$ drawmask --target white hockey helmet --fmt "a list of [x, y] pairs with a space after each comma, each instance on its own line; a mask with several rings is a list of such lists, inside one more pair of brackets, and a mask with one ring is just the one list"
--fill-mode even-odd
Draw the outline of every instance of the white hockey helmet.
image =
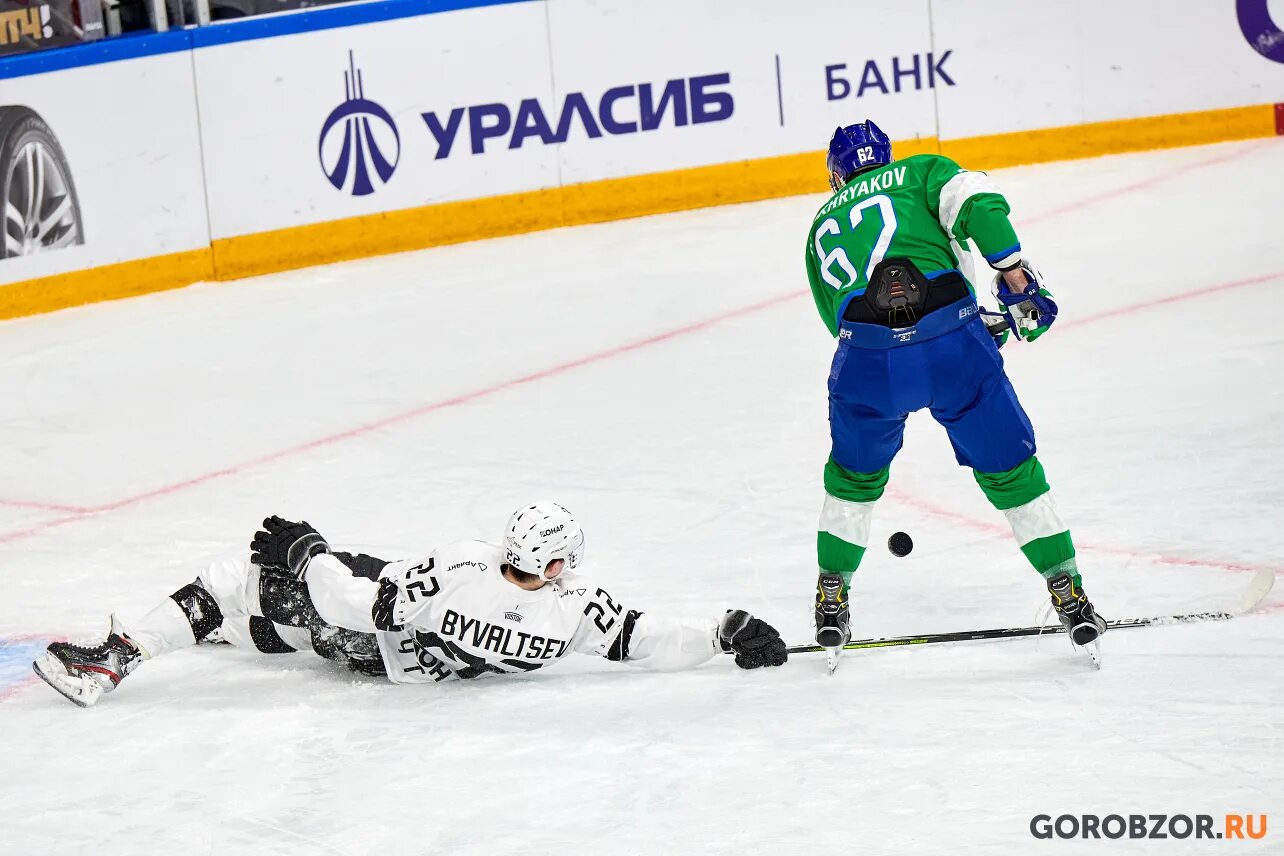
[[565, 561], [564, 570], [574, 570], [580, 562], [584, 553], [585, 535], [568, 509], [552, 501], [542, 500], [517, 511], [509, 518], [504, 535], [505, 562], [516, 570], [548, 579], [545, 575], [548, 565], [559, 558]]

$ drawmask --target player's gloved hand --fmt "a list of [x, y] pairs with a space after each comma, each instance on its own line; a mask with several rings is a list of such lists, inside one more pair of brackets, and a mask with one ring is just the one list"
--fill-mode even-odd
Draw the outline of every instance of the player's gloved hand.
[[724, 652], [735, 654], [736, 665], [745, 669], [783, 665], [787, 659], [786, 645], [774, 627], [742, 610], [728, 610], [719, 624], [719, 641]]
[[262, 567], [286, 571], [296, 579], [301, 579], [310, 559], [319, 554], [330, 552], [329, 546], [316, 529], [306, 522], [294, 522], [273, 515], [263, 520], [263, 528], [256, 533], [251, 543], [251, 562]]
[[1057, 317], [1058, 308], [1050, 292], [1043, 286], [1044, 276], [1023, 259], [1020, 264], [1020, 269], [1027, 281], [1025, 288], [1019, 291], [1013, 290], [1005, 280], [1003, 273], [996, 274], [991, 288], [999, 302], [1001, 311], [1013, 333], [1020, 339], [1029, 342], [1035, 341], [1050, 327]]
[[371, 612], [373, 622], [377, 629], [384, 631], [395, 632], [402, 630], [404, 626], [396, 623], [393, 618], [395, 606], [399, 597], [400, 590], [395, 581], [386, 577], [379, 580], [379, 588]]

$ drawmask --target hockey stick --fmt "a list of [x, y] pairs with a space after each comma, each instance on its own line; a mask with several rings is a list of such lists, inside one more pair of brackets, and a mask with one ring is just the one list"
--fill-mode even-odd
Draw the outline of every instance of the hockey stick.
[[[844, 650], [853, 650], [942, 643], [1005, 639], [1065, 633], [1065, 627], [1058, 625], [1003, 628], [857, 640], [842, 646]], [[1264, 600], [1274, 584], [1275, 575], [1273, 570], [1264, 568], [1257, 571], [1237, 604], [1232, 609], [1177, 615], [1123, 619], [1107, 621], [1107, 629], [1125, 629], [1158, 625], [1227, 620], [1251, 611]], [[818, 644], [789, 646], [788, 654], [816, 653], [828, 650]]]

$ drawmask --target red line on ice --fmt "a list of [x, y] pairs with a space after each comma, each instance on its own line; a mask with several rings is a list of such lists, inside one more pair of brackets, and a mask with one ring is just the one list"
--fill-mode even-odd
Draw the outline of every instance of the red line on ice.
[[1155, 175], [1129, 184], [1113, 187], [1108, 191], [1044, 211], [1030, 217], [1018, 218], [1021, 225], [1029, 225], [1101, 202], [1167, 182], [1186, 174], [1207, 167], [1239, 158], [1268, 146], [1278, 144], [1273, 138], [1266, 138], [1257, 142], [1243, 146], [1232, 151], [1159, 172]]
[[1081, 326], [1147, 309], [1185, 301], [1233, 289], [1264, 283], [1284, 277], [1284, 271], [1255, 276], [1209, 286], [1198, 289], [1149, 300], [1144, 303], [1127, 306], [1072, 320], [1061, 325], [1062, 330]]
[[91, 510], [81, 506], [64, 505], [34, 501], [4, 499], [0, 499], [0, 506], [49, 511], [80, 513], [87, 513]]
[[443, 409], [464, 404], [566, 372], [704, 330], [729, 320], [749, 315], [798, 298], [800, 293], [789, 292], [619, 346], [571, 360], [533, 373], [429, 404], [401, 413], [181, 481], [96, 506], [84, 508], [66, 516], [45, 521], [0, 535], [0, 544], [13, 542], [32, 535], [95, 515], [134, 505], [149, 499], [174, 493], [221, 478], [238, 474], [247, 470], [342, 441], [367, 434]]
[[[886, 490], [886, 495], [910, 505], [916, 509], [939, 519], [947, 520], [979, 533], [996, 537], [1011, 538], [1011, 530], [1007, 525], [983, 520], [936, 504], [921, 496], [890, 485]], [[1161, 564], [1208, 568], [1233, 571], [1257, 571], [1265, 566], [1246, 563], [1198, 559], [1174, 556], [1159, 553], [1084, 542], [1076, 539], [1076, 549], [1149, 560]]]
[[0, 691], [0, 702], [3, 702], [17, 695], [24, 690], [39, 683], [41, 679], [34, 674], [1, 690]]

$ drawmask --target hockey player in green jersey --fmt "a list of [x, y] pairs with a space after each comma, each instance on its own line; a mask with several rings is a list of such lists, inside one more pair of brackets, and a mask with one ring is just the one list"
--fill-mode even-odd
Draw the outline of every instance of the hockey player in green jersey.
[[[1005, 373], [999, 350], [1010, 334], [1031, 343], [1047, 332], [1058, 312], [1038, 272], [1027, 263], [1009, 217], [1009, 205], [984, 173], [968, 171], [944, 156], [920, 155], [893, 161], [889, 138], [871, 121], [835, 130], [826, 159], [834, 194], [817, 212], [807, 237], [806, 269], [818, 310], [838, 345], [828, 381], [832, 452], [824, 470], [825, 497], [817, 535], [816, 642], [829, 650], [831, 672], [850, 634], [849, 586], [867, 547], [873, 506], [883, 493], [910, 412], [926, 408], [946, 430], [960, 465], [970, 467], [985, 497], [1006, 516], [1023, 554], [1044, 578], [1059, 618], [1076, 645], [1090, 645], [1095, 660], [1096, 641], [1106, 627], [1083, 592], [1070, 532], [1058, 514], [1036, 451], [1034, 432]], [[1002, 313], [980, 310], [972, 285], [959, 268], [972, 242], [997, 272], [992, 285]]]

